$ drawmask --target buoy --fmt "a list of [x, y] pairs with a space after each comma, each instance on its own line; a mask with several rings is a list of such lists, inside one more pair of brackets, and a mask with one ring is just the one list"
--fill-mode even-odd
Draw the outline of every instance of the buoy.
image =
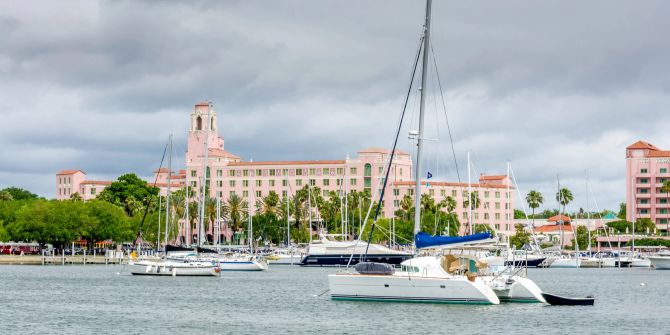
[[645, 286], [647, 285], [643, 282], [639, 284], [641, 285], [639, 286]]

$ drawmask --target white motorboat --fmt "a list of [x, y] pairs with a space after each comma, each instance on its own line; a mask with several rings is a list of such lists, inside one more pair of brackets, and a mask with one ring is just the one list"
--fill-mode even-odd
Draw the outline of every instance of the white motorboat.
[[296, 265], [300, 264], [304, 256], [304, 254], [298, 250], [292, 249], [282, 249], [265, 257], [269, 264], [286, 265]]
[[268, 263], [263, 258], [259, 258], [255, 256], [251, 255], [231, 255], [220, 257], [216, 259], [222, 271], [263, 271], [268, 269]]
[[655, 269], [662, 270], [666, 270], [670, 269], [670, 254], [662, 254], [660, 253], [657, 255], [647, 257], [651, 264]]
[[553, 263], [550, 265], [550, 268], [579, 268], [581, 264], [581, 259], [578, 257], [560, 257], [556, 259], [555, 259]]
[[139, 261], [131, 261], [129, 264], [131, 270], [130, 271], [132, 275], [165, 276], [220, 276], [220, 270], [219, 266], [212, 262], [170, 261], [172, 260], [159, 261], [141, 260]]
[[630, 267], [647, 268], [651, 267], [651, 262], [649, 259], [645, 258], [637, 257], [633, 257], [631, 260]]

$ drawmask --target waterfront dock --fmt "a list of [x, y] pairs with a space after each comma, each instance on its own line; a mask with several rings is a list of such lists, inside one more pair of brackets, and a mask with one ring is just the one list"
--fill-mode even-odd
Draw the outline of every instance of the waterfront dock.
[[120, 252], [109, 252], [102, 255], [55, 255], [51, 254], [43, 255], [0, 255], [0, 265], [90, 265], [126, 264], [129, 259]]

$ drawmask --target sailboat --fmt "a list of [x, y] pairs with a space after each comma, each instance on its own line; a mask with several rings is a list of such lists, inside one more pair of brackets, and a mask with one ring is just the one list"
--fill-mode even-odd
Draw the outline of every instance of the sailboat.
[[[581, 264], [581, 259], [578, 254], [577, 236], [576, 231], [573, 226], [573, 235], [575, 239], [576, 251], [575, 249], [574, 258], [569, 255], [562, 255], [553, 262], [550, 266], [550, 268], [579, 268]], [[560, 182], [557, 175], [557, 182], [558, 198], [557, 198], [559, 209], [559, 218], [564, 214], [560, 212], [561, 203], [560, 203], [562, 194]], [[561, 218], [558, 222], [560, 230], [560, 241], [559, 245], [561, 253], [563, 252], [563, 222]]]
[[[436, 255], [415, 257], [403, 261], [399, 272], [390, 264], [375, 262], [360, 262], [355, 267], [355, 272], [347, 271], [329, 275], [328, 278], [331, 300], [353, 300], [479, 304], [499, 304], [502, 298], [509, 301], [522, 300], [545, 301], [541, 296], [541, 290], [529, 279], [521, 278], [514, 273], [507, 275], [500, 274], [483, 275], [488, 266], [471, 255], [454, 255], [449, 252], [449, 247], [491, 242], [493, 236], [489, 232], [457, 237], [443, 236], [433, 236], [420, 232], [421, 208], [420, 204], [422, 171], [421, 166], [424, 129], [425, 89], [420, 92], [419, 130], [417, 140], [415, 179], [415, 201], [414, 236], [415, 250], [439, 249], [440, 253]], [[425, 22], [422, 39], [423, 53], [421, 87], [426, 87], [426, 77], [430, 35], [431, 0], [427, 0]], [[402, 123], [402, 118], [400, 123], [386, 168], [386, 180], [387, 180]], [[383, 199], [386, 183], [384, 181], [375, 216], [368, 240], [369, 244]], [[368, 255], [362, 254], [363, 260]]]

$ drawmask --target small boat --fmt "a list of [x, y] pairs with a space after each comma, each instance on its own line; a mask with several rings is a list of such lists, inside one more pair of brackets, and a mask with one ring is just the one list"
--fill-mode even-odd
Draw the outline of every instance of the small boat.
[[150, 261], [142, 260], [140, 261], [132, 261], [129, 263], [131, 275], [158, 276], [220, 276], [221, 271], [218, 265], [208, 262], [199, 262], [183, 261], [181, 262], [168, 260], [162, 261]]
[[225, 256], [216, 260], [218, 263], [222, 271], [263, 271], [268, 269], [268, 265], [266, 261], [253, 255], [235, 255], [231, 256]]
[[666, 270], [670, 269], [670, 255], [666, 256], [660, 255], [661, 254], [654, 256], [647, 257], [653, 267], [658, 270]]
[[542, 295], [548, 304], [553, 305], [594, 305], [595, 298], [593, 296], [589, 296], [582, 298], [564, 297], [552, 294], [542, 293]]

